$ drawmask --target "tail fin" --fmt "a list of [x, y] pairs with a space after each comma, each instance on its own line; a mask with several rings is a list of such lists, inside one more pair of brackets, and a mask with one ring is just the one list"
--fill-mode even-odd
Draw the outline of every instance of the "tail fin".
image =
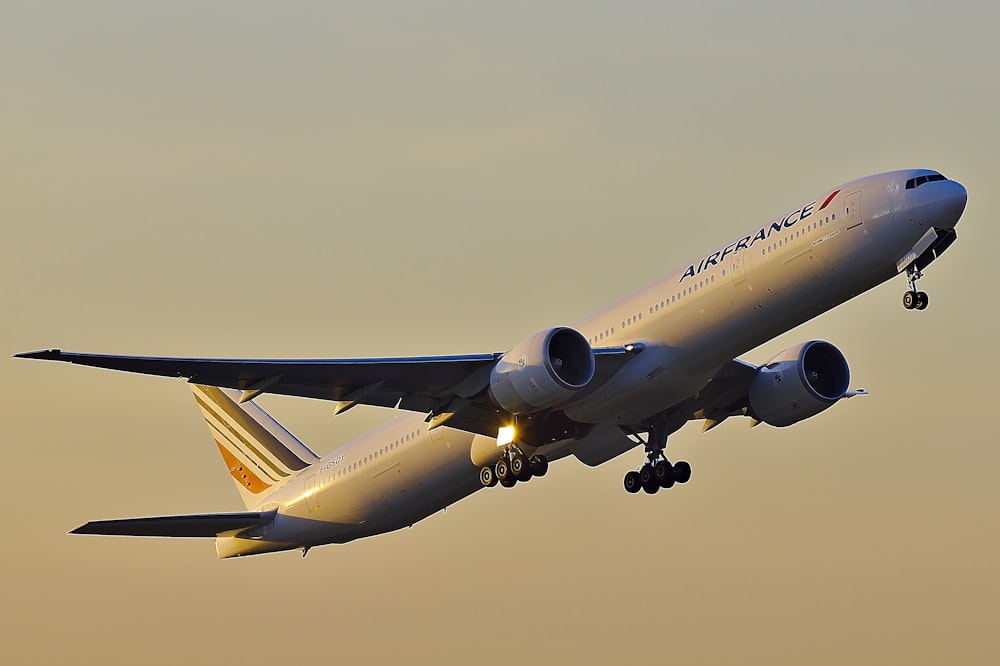
[[265, 497], [295, 476], [298, 472], [320, 459], [313, 452], [284, 428], [261, 408], [252, 402], [238, 403], [239, 391], [211, 386], [192, 384], [191, 388], [218, 447], [248, 509], [260, 505]]

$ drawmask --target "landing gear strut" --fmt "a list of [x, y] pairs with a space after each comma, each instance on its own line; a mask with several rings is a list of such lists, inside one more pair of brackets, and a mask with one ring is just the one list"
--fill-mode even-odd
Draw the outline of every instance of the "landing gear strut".
[[665, 456], [667, 433], [667, 423], [664, 417], [655, 417], [650, 423], [645, 439], [638, 433], [630, 433], [644, 445], [647, 462], [637, 471], [629, 471], [624, 478], [624, 489], [630, 493], [636, 493], [642, 490], [648, 494], [655, 494], [660, 488], [669, 489], [677, 483], [684, 484], [691, 478], [691, 465], [685, 461], [679, 461], [673, 464]]
[[518, 481], [525, 482], [536, 476], [540, 477], [545, 475], [548, 469], [548, 461], [544, 455], [533, 455], [529, 457], [515, 447], [509, 445], [504, 451], [500, 459], [494, 465], [482, 467], [480, 471], [480, 481], [484, 487], [493, 487], [498, 483], [505, 487], [513, 487]]
[[914, 309], [919, 310], [923, 310], [927, 308], [929, 301], [928, 295], [924, 292], [917, 290], [917, 280], [923, 277], [923, 273], [912, 265], [906, 269], [907, 277], [909, 282], [910, 290], [904, 293], [902, 300], [903, 307], [909, 310]]

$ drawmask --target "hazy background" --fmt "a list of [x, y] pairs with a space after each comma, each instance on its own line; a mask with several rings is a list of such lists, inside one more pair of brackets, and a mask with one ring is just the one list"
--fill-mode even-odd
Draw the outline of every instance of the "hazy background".
[[[64, 534], [87, 519], [241, 509], [241, 504], [186, 386], [172, 381], [36, 362], [2, 360], [4, 555], [0, 575], [0, 641], [9, 663], [351, 663], [381, 660], [433, 663], [599, 663], [654, 660], [693, 663], [996, 663], [1000, 649], [996, 294], [999, 8], [987, 2], [794, 2], [751, 3], [183, 3], [3, 3], [0, 7], [0, 264], [3, 355], [47, 347], [108, 353], [310, 357], [486, 352], [505, 349], [538, 330], [575, 320], [846, 180], [889, 169], [930, 166], [966, 184], [971, 196], [957, 243], [920, 284], [932, 301], [926, 313], [902, 310], [902, 277], [746, 355], [756, 363], [805, 338], [827, 338], [845, 350], [857, 385], [873, 392], [789, 429], [756, 428], [736, 419], [705, 435], [692, 423], [671, 440], [671, 454], [694, 465], [690, 485], [652, 497], [626, 495], [621, 476], [641, 461], [637, 450], [594, 470], [568, 459], [531, 484], [479, 493], [407, 531], [342, 546], [219, 562], [210, 541], [74, 537]], [[329, 403], [267, 397], [261, 403], [322, 455], [391, 414], [364, 407], [334, 420]]]

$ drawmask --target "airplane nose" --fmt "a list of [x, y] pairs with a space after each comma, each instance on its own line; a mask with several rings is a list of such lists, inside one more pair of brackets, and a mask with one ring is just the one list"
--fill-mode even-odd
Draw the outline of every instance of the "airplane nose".
[[948, 180], [937, 180], [923, 183], [908, 191], [908, 218], [921, 226], [942, 229], [953, 229], [964, 211], [967, 200], [967, 192], [964, 186], [957, 182]]
[[954, 228], [963, 213], [967, 203], [967, 191], [965, 187], [956, 181], [945, 181], [936, 184], [939, 191], [932, 205], [934, 221], [933, 226], [940, 228]]

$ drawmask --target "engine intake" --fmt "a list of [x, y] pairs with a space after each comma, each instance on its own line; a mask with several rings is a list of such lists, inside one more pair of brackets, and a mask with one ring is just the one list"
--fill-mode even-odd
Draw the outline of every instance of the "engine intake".
[[815, 415], [828, 408], [844, 396], [848, 389], [850, 378], [849, 368], [845, 357], [839, 349], [829, 342], [815, 340], [802, 343], [783, 352], [759, 368], [749, 387], [749, 402], [751, 411], [758, 420], [776, 427], [788, 426]]
[[494, 402], [511, 414], [530, 414], [565, 403], [578, 391], [587, 385], [593, 377], [595, 369], [595, 359], [593, 351], [586, 339], [576, 330], [565, 327], [556, 327], [536, 334], [516, 346], [502, 357], [493, 368], [490, 379], [490, 394]]

